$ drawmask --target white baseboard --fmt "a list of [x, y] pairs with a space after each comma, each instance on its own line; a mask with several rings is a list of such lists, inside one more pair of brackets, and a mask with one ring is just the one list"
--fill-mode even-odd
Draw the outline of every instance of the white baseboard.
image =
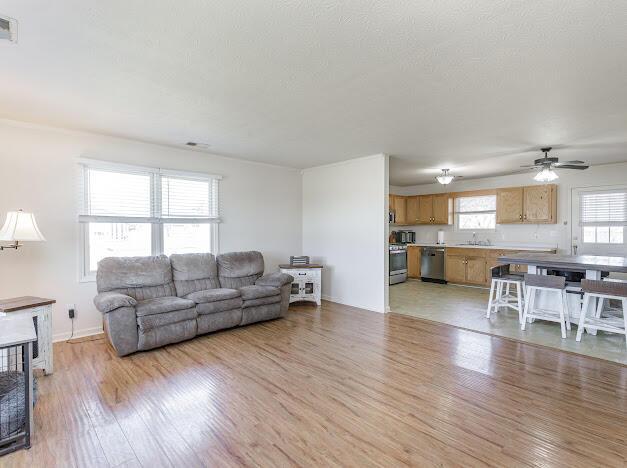
[[[80, 338], [98, 334], [103, 333], [103, 328], [100, 326], [98, 327], [87, 328], [79, 330], [75, 330], [72, 338]], [[53, 335], [53, 342], [57, 342], [69, 340], [71, 336], [71, 332], [64, 332], [62, 333], [58, 333]]]
[[369, 306], [368, 306], [361, 304], [349, 303], [340, 299], [326, 295], [323, 294], [321, 297], [323, 300], [349, 306], [366, 310], [379, 313], [384, 313], [383, 311], [374, 309]]

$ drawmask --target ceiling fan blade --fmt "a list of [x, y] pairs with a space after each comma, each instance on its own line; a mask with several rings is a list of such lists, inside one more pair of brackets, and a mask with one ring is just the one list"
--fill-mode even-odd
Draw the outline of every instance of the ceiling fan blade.
[[587, 165], [578, 165], [560, 164], [562, 165], [557, 165], [556, 168], [563, 169], [569, 169], [584, 170], [589, 168], [589, 166]]
[[556, 163], [556, 166], [568, 164], [586, 164], [584, 161], [574, 160], [570, 161], [565, 161]]
[[519, 167], [524, 168], [538, 168], [543, 166], [541, 165], [522, 165]]

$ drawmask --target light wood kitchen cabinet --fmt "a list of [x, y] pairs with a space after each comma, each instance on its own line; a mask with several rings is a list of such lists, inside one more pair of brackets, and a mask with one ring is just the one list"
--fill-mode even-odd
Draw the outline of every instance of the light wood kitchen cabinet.
[[451, 202], [449, 194], [436, 194], [434, 195], [422, 195], [418, 196], [418, 224], [438, 224], [442, 225], [451, 223]]
[[467, 256], [466, 259], [466, 283], [470, 284], [483, 285], [486, 283], [486, 258], [483, 256]]
[[524, 188], [524, 204], [523, 221], [529, 223], [556, 223], [556, 185], [543, 185], [541, 186], [530, 186]]
[[408, 225], [414, 225], [419, 223], [419, 205], [418, 196], [407, 196], [406, 199], [406, 220]]
[[522, 223], [523, 219], [523, 209], [524, 191], [522, 186], [513, 188], [497, 189], [497, 204], [496, 223], [499, 224]]
[[421, 247], [415, 246], [409, 246], [407, 249], [407, 262], [408, 278], [420, 278], [421, 274], [420, 272], [421, 262]]
[[390, 211], [394, 212], [395, 216], [395, 224], [402, 225], [407, 223], [406, 197], [397, 195], [389, 195], [390, 201]]
[[448, 194], [439, 194], [433, 196], [433, 224], [450, 224], [451, 207], [450, 205], [451, 203]]
[[446, 278], [448, 282], [455, 283], [479, 285], [485, 285], [487, 281], [486, 276], [486, 251], [482, 249], [456, 248], [447, 248], [446, 257]]
[[544, 185], [497, 189], [497, 213], [496, 220], [497, 224], [518, 224], [522, 223], [537, 224], [549, 224], [556, 223], [557, 215], [557, 189], [555, 184]]
[[394, 203], [394, 208], [396, 216], [396, 224], [406, 224], [407, 220], [406, 215], [406, 198], [402, 196], [395, 196]]
[[466, 283], [466, 265], [465, 263], [466, 257], [462, 255], [450, 255], [446, 254], [446, 281], [453, 283]]
[[418, 197], [418, 220], [419, 224], [431, 224], [433, 216], [433, 195], [422, 195]]

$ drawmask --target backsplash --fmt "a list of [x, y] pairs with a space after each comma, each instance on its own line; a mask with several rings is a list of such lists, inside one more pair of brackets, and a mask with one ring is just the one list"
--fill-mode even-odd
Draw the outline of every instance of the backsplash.
[[[494, 231], [476, 231], [476, 240], [485, 241], [489, 240], [493, 244], [504, 245], [528, 246], [557, 248], [562, 252], [570, 252], [570, 246], [568, 240], [570, 236], [569, 227], [562, 223], [547, 225], [498, 225]], [[390, 230], [411, 230], [416, 232], [416, 243], [435, 243], [437, 239], [437, 233], [440, 229], [444, 231], [444, 236], [446, 244], [457, 243], [462, 243], [473, 239], [472, 231], [460, 231], [451, 226], [431, 226], [420, 225], [416, 226], [391, 226]]]

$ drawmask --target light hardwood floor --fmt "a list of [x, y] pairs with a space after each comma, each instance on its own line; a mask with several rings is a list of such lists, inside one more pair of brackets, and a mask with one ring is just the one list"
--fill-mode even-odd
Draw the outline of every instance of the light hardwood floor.
[[381, 315], [326, 302], [321, 307], [304, 306], [293, 308], [287, 318], [205, 336], [181, 344], [117, 359], [102, 339], [74, 344], [55, 344], [55, 375], [40, 378], [40, 396], [35, 413], [36, 431], [33, 448], [0, 459], [1, 467], [184, 466], [489, 466], [625, 466], [627, 455], [627, 367], [462, 330], [396, 314]]

